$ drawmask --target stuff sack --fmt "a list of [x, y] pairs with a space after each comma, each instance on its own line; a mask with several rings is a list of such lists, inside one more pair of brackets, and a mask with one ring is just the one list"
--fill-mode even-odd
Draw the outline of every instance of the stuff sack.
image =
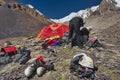
[[5, 47], [1, 48], [1, 52], [5, 52], [3, 53], [8, 54], [10, 55], [11, 54], [12, 55], [16, 53], [17, 51], [16, 47], [14, 46], [7, 46], [9, 47]]
[[92, 39], [90, 40], [86, 43], [86, 47], [87, 45], [90, 49], [91, 47], [94, 48], [99, 47], [103, 47], [103, 44], [97, 39]]
[[37, 74], [38, 76], [42, 76], [45, 72], [45, 68], [43, 67], [38, 67], [37, 70]]
[[47, 62], [45, 66], [46, 70], [51, 71], [49, 70], [54, 70], [54, 64], [51, 62]]
[[22, 54], [16, 54], [15, 57], [14, 62], [20, 62], [18, 61], [22, 58]]
[[7, 64], [12, 62], [12, 58], [8, 56], [3, 56], [5, 57], [0, 57], [0, 64], [2, 65], [3, 64]]
[[20, 64], [24, 64], [31, 58], [30, 54], [32, 52], [28, 49], [24, 49], [20, 51], [19, 50], [19, 54], [21, 54], [21, 57], [19, 58], [19, 62]]
[[23, 56], [19, 61], [20, 64], [24, 64], [31, 58], [29, 57], [25, 57]]
[[26, 77], [31, 77], [35, 71], [35, 69], [34, 64], [33, 64], [29, 66], [25, 69], [24, 73]]

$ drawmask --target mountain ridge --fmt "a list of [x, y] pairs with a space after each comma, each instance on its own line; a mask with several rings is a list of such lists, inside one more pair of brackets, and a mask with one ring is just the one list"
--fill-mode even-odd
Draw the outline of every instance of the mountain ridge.
[[84, 10], [81, 10], [77, 12], [73, 12], [69, 14], [69, 15], [64, 17], [60, 19], [50, 19], [53, 21], [59, 23], [66, 23], [67, 22], [74, 17], [77, 16], [83, 17], [84, 19], [90, 16], [91, 15], [96, 13], [100, 15], [104, 14], [105, 11], [105, 13], [111, 10], [118, 9], [120, 8], [120, 1], [118, 0], [102, 0], [100, 4], [96, 6], [92, 6], [91, 8], [88, 8]]

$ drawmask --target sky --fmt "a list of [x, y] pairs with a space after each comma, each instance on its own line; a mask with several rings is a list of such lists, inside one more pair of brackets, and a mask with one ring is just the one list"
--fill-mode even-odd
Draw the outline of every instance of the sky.
[[76, 12], [80, 10], [83, 10], [90, 7], [95, 6], [99, 4], [100, 4], [101, 0], [18, 0], [20, 3], [25, 4], [31, 4], [33, 6], [46, 16], [53, 19], [59, 19], [64, 17], [68, 15], [72, 12]]

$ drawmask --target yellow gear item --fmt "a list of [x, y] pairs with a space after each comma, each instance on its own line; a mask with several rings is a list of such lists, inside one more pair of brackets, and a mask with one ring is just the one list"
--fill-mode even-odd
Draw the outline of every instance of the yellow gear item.
[[44, 39], [47, 41], [47, 40], [51, 40], [56, 39], [61, 37], [59, 36], [54, 36], [52, 37]]
[[26, 47], [23, 45], [17, 45], [15, 46], [17, 49], [17, 51], [20, 47], [21, 49], [24, 48]]

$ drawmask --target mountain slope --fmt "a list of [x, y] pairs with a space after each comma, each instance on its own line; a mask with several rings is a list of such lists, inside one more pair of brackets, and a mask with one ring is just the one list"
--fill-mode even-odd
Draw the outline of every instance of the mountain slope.
[[40, 14], [34, 9], [30, 8], [26, 6], [24, 6], [19, 3], [18, 3], [14, 0], [0, 0], [0, 39], [12, 37], [28, 36], [36, 35], [39, 32], [42, 27], [51, 23], [53, 22], [44, 16]]
[[100, 32], [100, 31], [109, 27], [119, 22], [120, 22], [120, 5], [119, 7], [115, 5], [120, 2], [115, 3], [115, 1], [113, 0], [103, 0], [100, 4], [97, 10], [93, 13], [87, 18], [85, 20], [86, 22], [86, 26], [92, 26], [93, 28], [94, 29]]
[[[11, 63], [7, 65], [4, 65], [0, 67], [0, 79], [3, 80], [28, 80], [25, 76], [24, 74], [24, 70], [28, 67], [27, 66], [31, 64], [34, 58], [35, 58], [39, 55], [41, 55], [44, 57], [45, 61], [51, 60], [54, 62], [55, 66], [55, 71], [51, 71], [47, 72], [41, 77], [37, 77], [37, 75], [36, 75], [29, 80], [87, 80], [89, 79], [82, 79], [78, 78], [72, 74], [70, 74], [69, 68], [70, 62], [73, 57], [76, 53], [86, 53], [95, 61], [95, 65], [98, 67], [98, 71], [96, 73], [96, 78], [98, 78], [94, 80], [120, 80], [120, 76], [119, 78], [120, 72], [120, 29], [120, 10], [118, 7], [114, 7], [114, 5], [110, 6], [112, 5], [105, 6], [109, 3], [106, 1], [112, 1], [110, 0], [103, 1], [99, 6], [102, 6], [92, 13], [91, 11], [91, 15], [85, 19], [86, 23], [86, 26], [90, 26], [94, 27], [92, 31], [96, 30], [98, 31], [93, 34], [90, 34], [90, 39], [92, 36], [92, 38], [96, 36], [103, 42], [104, 46], [103, 48], [99, 50], [95, 49], [92, 48], [88, 50], [87, 48], [81, 49], [77, 47], [75, 47], [71, 48], [70, 45], [66, 45], [66, 48], [62, 47], [64, 46], [54, 47], [50, 47], [57, 51], [57, 56], [54, 56], [47, 54], [47, 51], [42, 49], [41, 44], [43, 43], [39, 42], [37, 42], [33, 39], [35, 38], [28, 37], [30, 38], [25, 38], [19, 39], [21, 38], [10, 40], [14, 45], [24, 45], [31, 50], [31, 57], [32, 59], [28, 61], [25, 65], [20, 65], [16, 63]], [[8, 11], [11, 15], [12, 16], [7, 16], [13, 19], [12, 20], [12, 21], [8, 19], [9, 22], [15, 25], [14, 21], [16, 21], [16, 16], [20, 16], [17, 24], [21, 23], [21, 25], [25, 24], [27, 26], [29, 21], [29, 25], [34, 24], [35, 26], [37, 22], [34, 22], [35, 19], [36, 21], [40, 19], [41, 18], [38, 19], [34, 18], [31, 14], [31, 13], [25, 15], [24, 12], [18, 13], [20, 12], [14, 12], [15, 14], [13, 15], [13, 11], [9, 10], [11, 11], [6, 10], [7, 8], [6, 9], [2, 9], [7, 13], [3, 13], [7, 15], [8, 13]], [[5, 25], [11, 25], [9, 24], [3, 24], [7, 27], [5, 28], [9, 28]], [[0, 39], [0, 46], [2, 46], [1, 41]], [[2, 41], [4, 42], [6, 39]], [[20, 27], [15, 26], [18, 28]], [[30, 27], [25, 27], [28, 28]]]

